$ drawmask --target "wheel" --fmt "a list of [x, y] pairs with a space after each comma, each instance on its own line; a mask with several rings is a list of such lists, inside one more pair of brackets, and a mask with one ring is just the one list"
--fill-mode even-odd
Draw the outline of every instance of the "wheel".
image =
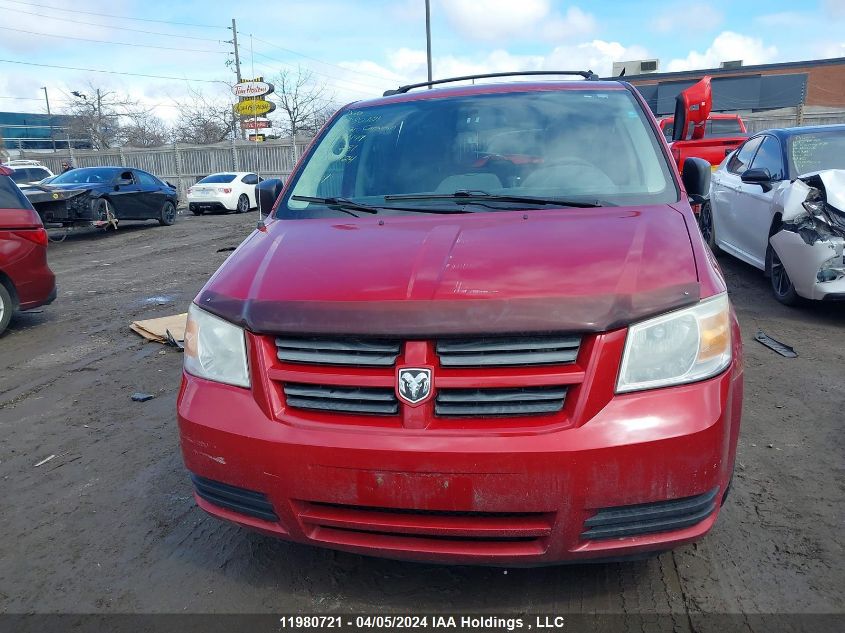
[[174, 224], [176, 219], [176, 209], [172, 202], [166, 201], [161, 209], [158, 221], [163, 226], [169, 226]]
[[95, 199], [93, 206], [92, 221], [103, 223], [99, 225], [106, 231], [110, 227], [117, 229], [117, 220], [107, 199], [103, 198]]
[[249, 211], [250, 205], [248, 196], [245, 194], [241, 194], [238, 199], [236, 209], [236, 213], [245, 213]]
[[799, 302], [799, 298], [785, 268], [775, 250], [769, 244], [766, 254], [766, 269], [769, 273], [772, 291], [776, 299], [780, 302], [786, 305], [793, 306]]
[[709, 201], [705, 201], [702, 205], [698, 215], [698, 225], [703, 238], [714, 254], [717, 254], [720, 250], [715, 241], [715, 231], [711, 205]]
[[0, 336], [5, 331], [11, 319], [14, 307], [11, 296], [7, 288], [0, 282]]

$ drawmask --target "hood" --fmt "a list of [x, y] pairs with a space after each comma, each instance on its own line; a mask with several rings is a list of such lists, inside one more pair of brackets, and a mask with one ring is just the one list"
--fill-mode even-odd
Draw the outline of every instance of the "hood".
[[43, 185], [38, 184], [25, 186], [20, 189], [32, 204], [39, 204], [45, 202], [52, 202], [60, 200], [67, 200], [90, 191], [83, 185], [67, 185], [63, 186]]
[[572, 209], [523, 212], [495, 212], [449, 216], [419, 215], [353, 220], [277, 220], [268, 224], [266, 232], [254, 232], [211, 279], [196, 299], [199, 306], [255, 332], [280, 333], [415, 336], [458, 334], [569, 331], [602, 331], [699, 300], [696, 266], [684, 215], [669, 206], [630, 208]]

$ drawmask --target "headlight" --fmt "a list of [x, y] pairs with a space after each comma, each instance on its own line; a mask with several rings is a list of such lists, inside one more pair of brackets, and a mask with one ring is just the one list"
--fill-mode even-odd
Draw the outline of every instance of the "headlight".
[[729, 303], [725, 293], [703, 301], [692, 307], [683, 309], [630, 326], [627, 337], [616, 392], [620, 393], [687, 383], [705, 379], [717, 374], [726, 368], [731, 360], [731, 336]]
[[242, 387], [250, 387], [244, 330], [191, 304], [189, 308], [185, 335], [184, 368], [188, 373], [210, 380]]

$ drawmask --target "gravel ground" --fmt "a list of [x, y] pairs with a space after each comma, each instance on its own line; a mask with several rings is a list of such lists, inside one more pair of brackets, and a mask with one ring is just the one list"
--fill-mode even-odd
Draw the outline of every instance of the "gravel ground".
[[[718, 630], [708, 613], [742, 613], [752, 631], [755, 614], [845, 614], [843, 511], [845, 319], [845, 304], [786, 308], [773, 301], [761, 273], [728, 257], [720, 258], [741, 323], [746, 349], [746, 400], [734, 488], [716, 527], [703, 541], [643, 562], [520, 569], [449, 567], [396, 562], [284, 543], [216, 521], [196, 508], [180, 457], [174, 411], [182, 357], [178, 351], [145, 341], [128, 330], [129, 321], [181, 312], [228, 253], [216, 250], [237, 245], [255, 224], [255, 213], [180, 218], [174, 227], [138, 224], [115, 232], [81, 231], [50, 247], [50, 261], [61, 288], [57, 302], [36, 313], [18, 314], [0, 344], [0, 474], [4, 487], [0, 509], [0, 613], [243, 613], [364, 611], [620, 613], [665, 613], [648, 630]], [[798, 359], [783, 358], [753, 340], [758, 329], [796, 348]], [[157, 395], [144, 404], [129, 401], [135, 390]]]

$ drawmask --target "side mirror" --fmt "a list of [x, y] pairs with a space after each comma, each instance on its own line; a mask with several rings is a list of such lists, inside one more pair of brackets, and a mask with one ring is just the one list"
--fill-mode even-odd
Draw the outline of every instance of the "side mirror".
[[696, 157], [687, 157], [683, 163], [682, 180], [685, 189], [690, 200], [694, 204], [703, 204], [709, 196], [710, 181], [712, 172], [710, 163], [702, 158]]
[[259, 211], [262, 215], [266, 215], [270, 213], [283, 188], [283, 180], [276, 178], [261, 181], [256, 187]]
[[768, 168], [751, 168], [742, 173], [741, 180], [746, 183], [760, 185], [764, 192], [769, 192], [772, 188], [772, 178]]

